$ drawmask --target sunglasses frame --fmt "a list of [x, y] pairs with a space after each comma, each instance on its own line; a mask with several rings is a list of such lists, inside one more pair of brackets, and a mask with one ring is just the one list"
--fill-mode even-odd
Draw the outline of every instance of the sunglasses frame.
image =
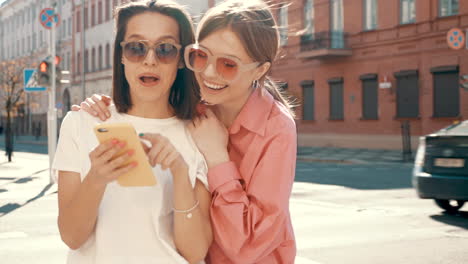
[[[158, 61], [164, 64], [169, 64], [173, 62], [168, 62], [166, 63], [162, 61], [159, 57], [157, 52], [156, 51], [156, 47], [157, 47], [162, 44], [168, 44], [172, 45], [176, 47], [177, 53], [175, 58], [174, 59], [175, 62], [177, 58], [180, 54], [182, 47], [182, 45], [175, 43], [168, 42], [162, 41], [155, 43], [151, 45], [149, 40], [138, 40], [134, 41], [124, 41], [120, 42], [120, 45], [122, 49], [122, 56], [123, 56], [127, 59], [132, 62], [141, 62], [145, 60], [148, 55], [149, 51], [152, 50], [155, 52], [156, 57]], [[145, 54], [142, 58], [141, 60], [136, 60], [136, 61], [129, 58], [125, 55], [125, 45], [131, 43], [140, 43], [144, 45], [146, 49], [146, 53]]]
[[[191, 70], [195, 72], [204, 72], [209, 65], [213, 65], [217, 76], [225, 81], [232, 82], [238, 79], [243, 72], [251, 70], [256, 68], [262, 64], [258, 62], [248, 63], [243, 63], [239, 58], [223, 54], [215, 55], [207, 48], [200, 45], [197, 43], [195, 44], [191, 44], [186, 46], [184, 55], [185, 63], [186, 67]], [[218, 58], [223, 58], [228, 59], [234, 61], [237, 65], [238, 70], [236, 76], [232, 80], [228, 80], [223, 77], [218, 71], [216, 65]], [[198, 70], [193, 68], [190, 64], [190, 52], [193, 50], [200, 50], [207, 54], [208, 56], [206, 65], [202, 69]]]

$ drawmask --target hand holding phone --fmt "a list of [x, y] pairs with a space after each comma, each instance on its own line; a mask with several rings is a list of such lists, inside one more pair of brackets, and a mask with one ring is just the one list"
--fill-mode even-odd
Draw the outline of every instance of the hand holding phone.
[[121, 186], [131, 187], [144, 186], [152, 186], [156, 184], [156, 178], [150, 165], [144, 150], [133, 126], [129, 123], [106, 123], [95, 126], [94, 131], [100, 143], [107, 142], [111, 140], [116, 139], [122, 142], [126, 142], [126, 146], [114, 155], [113, 159], [119, 156], [128, 154], [128, 150], [135, 150], [132, 156], [123, 166], [127, 165], [133, 162], [137, 162], [138, 165], [133, 169], [123, 174], [116, 179]]

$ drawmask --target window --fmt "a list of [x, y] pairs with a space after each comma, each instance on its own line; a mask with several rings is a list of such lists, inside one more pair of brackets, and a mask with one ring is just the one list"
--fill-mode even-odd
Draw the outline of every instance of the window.
[[76, 73], [79, 74], [80, 74], [81, 70], [81, 56], [80, 52], [77, 53], [76, 66]]
[[433, 108], [433, 117], [458, 117], [460, 113], [460, 92], [458, 80], [459, 76], [459, 70], [458, 66], [447, 66], [445, 67], [440, 67], [432, 68], [431, 71], [433, 74], [434, 85], [433, 96], [434, 103]]
[[400, 24], [407, 24], [416, 22], [416, 13], [415, 0], [400, 0]]
[[92, 54], [90, 60], [91, 58], [91, 65], [92, 63], [91, 71], [94, 72], [96, 71], [96, 51], [94, 47], [92, 49]]
[[397, 118], [419, 118], [419, 89], [418, 82], [419, 84], [418, 73], [416, 70], [411, 70], [409, 71], [403, 71], [395, 73], [395, 76], [397, 80], [396, 94], [397, 98]]
[[280, 34], [280, 42], [281, 46], [287, 45], [288, 39], [288, 7], [287, 5], [283, 5], [279, 10], [279, 24], [280, 30], [279, 28]]
[[335, 78], [328, 80], [328, 81], [330, 88], [330, 120], [344, 120], [344, 109], [343, 78], [339, 77], [341, 78]]
[[94, 3], [91, 8], [91, 26], [94, 26], [95, 25], [96, 9]]
[[439, 16], [444, 17], [444, 16], [448, 16], [457, 15], [459, 11], [459, 0], [439, 0]]
[[101, 24], [103, 22], [102, 19], [102, 3], [103, 2], [99, 1], [98, 6], [98, 24]]
[[85, 50], [84, 59], [84, 71], [85, 73], [89, 72], [89, 53], [87, 49]]
[[364, 0], [364, 30], [373, 30], [377, 28], [377, 0]]
[[84, 12], [84, 29], [87, 29], [88, 27], [88, 9], [89, 8], [85, 7]]
[[106, 68], [110, 68], [111, 67], [110, 64], [111, 66], [110, 61], [110, 45], [108, 44], [106, 44], [105, 52]]
[[302, 102], [303, 110], [303, 120], [308, 121], [314, 120], [315, 119], [314, 104], [315, 99], [314, 96], [314, 82], [312, 81], [302, 81], [301, 84], [303, 92], [303, 104]]
[[[110, 4], [110, 0], [106, 0], [106, 21], [110, 20], [110, 14], [111, 14], [113, 9], [111, 8]], [[117, 1], [114, 0], [114, 9], [117, 5]]]
[[314, 16], [315, 18], [314, 9], [314, 0], [306, 0], [305, 4], [304, 13], [304, 21], [305, 35], [312, 37], [315, 31], [315, 23]]
[[67, 20], [66, 21], [64, 18], [63, 23], [60, 27], [61, 29], [61, 33], [62, 37], [60, 38], [64, 38], [66, 37], [66, 33], [67, 25], [66, 26]]
[[377, 74], [368, 74], [360, 76], [362, 83], [362, 119], [369, 120], [374, 120], [378, 119], [378, 78]]
[[80, 32], [81, 30], [81, 18], [80, 11], [77, 11], [76, 20], [76, 32]]
[[343, 8], [343, 4], [342, 0], [331, 0], [331, 48], [338, 49], [344, 48], [344, 41], [343, 30], [344, 26], [343, 22], [344, 20]]
[[68, 34], [67, 34], [69, 37], [72, 33], [72, 27], [71, 18], [69, 18], [68, 21]]
[[103, 52], [101, 44], [98, 49], [98, 69], [101, 70], [103, 69], [103, 60], [102, 62], [103, 56]]

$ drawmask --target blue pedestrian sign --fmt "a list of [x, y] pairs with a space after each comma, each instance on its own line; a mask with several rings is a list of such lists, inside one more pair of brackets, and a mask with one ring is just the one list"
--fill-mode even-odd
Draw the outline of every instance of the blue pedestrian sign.
[[24, 69], [24, 91], [27, 92], [28, 92], [47, 91], [46, 87], [44, 87], [38, 86], [37, 81], [37, 70], [35, 69]]
[[54, 23], [55, 23], [57, 27], [60, 21], [60, 17], [59, 15], [55, 13], [54, 9], [50, 8], [44, 8], [40, 13], [39, 17], [41, 25], [42, 25], [47, 29], [51, 29], [53, 24]]

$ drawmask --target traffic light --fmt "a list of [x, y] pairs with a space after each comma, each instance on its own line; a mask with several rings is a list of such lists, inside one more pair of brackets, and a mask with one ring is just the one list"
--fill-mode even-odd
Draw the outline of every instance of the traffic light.
[[460, 78], [461, 82], [460, 83], [460, 87], [466, 89], [464, 90], [468, 90], [468, 75], [461, 75]]
[[38, 76], [37, 81], [38, 79], [38, 85], [44, 86], [48, 86], [50, 85], [51, 71], [50, 63], [46, 60], [43, 60], [39, 65], [37, 72]]

